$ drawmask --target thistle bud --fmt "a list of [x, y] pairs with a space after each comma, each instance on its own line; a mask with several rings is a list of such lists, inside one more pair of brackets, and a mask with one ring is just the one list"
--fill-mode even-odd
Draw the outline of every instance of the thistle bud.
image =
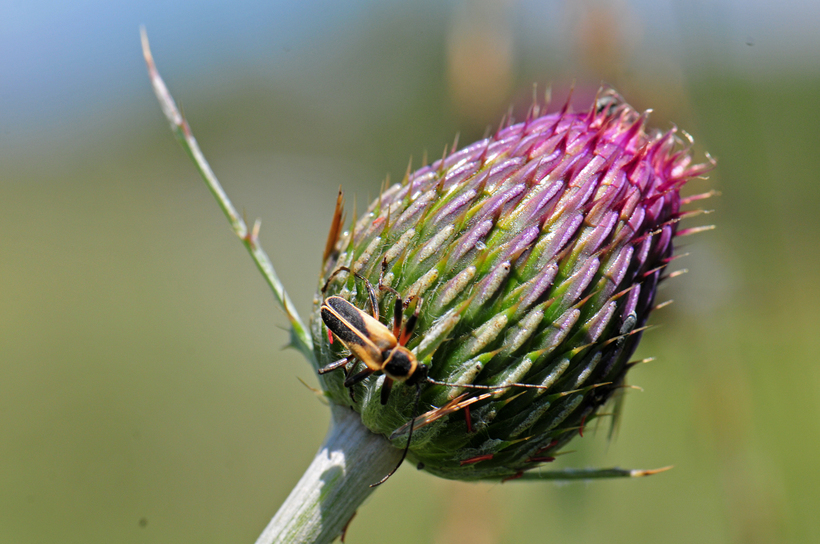
[[[331, 231], [320, 284], [330, 281], [318, 297], [311, 325], [319, 367], [348, 356], [345, 344], [329, 333], [318, 308], [328, 296], [340, 296], [362, 311], [372, 313], [365, 278], [372, 284], [382, 324], [392, 331], [396, 293], [412, 302], [404, 308], [404, 320], [417, 313], [417, 323], [406, 344], [430, 378], [419, 382], [420, 400], [415, 407], [416, 386], [397, 382], [384, 406], [379, 392], [387, 376], [379, 371], [347, 390], [343, 371], [324, 373], [320, 379], [331, 401], [354, 408], [367, 428], [390, 439], [397, 448], [407, 444], [410, 419], [415, 421], [408, 457], [436, 475], [461, 480], [512, 478], [553, 459], [555, 453], [590, 422], [600, 407], [623, 385], [629, 362], [654, 303], [657, 286], [671, 257], [681, 211], [680, 188], [692, 177], [704, 173], [710, 165], [692, 165], [689, 148], [682, 145], [674, 130], [664, 133], [646, 129], [645, 119], [612, 91], [602, 91], [590, 111], [575, 113], [567, 105], [559, 112], [539, 116], [535, 107], [525, 122], [510, 125], [405, 177], [402, 183], [387, 188], [348, 232]], [[352, 360], [349, 374], [365, 368], [361, 361]], [[511, 384], [536, 384], [537, 390]], [[471, 387], [476, 385], [498, 387], [492, 390]], [[350, 270], [333, 274], [342, 266]]]

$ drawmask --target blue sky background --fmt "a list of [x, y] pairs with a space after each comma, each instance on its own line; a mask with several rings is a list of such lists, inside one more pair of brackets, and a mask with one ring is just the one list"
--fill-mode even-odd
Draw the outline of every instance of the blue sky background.
[[[146, 25], [161, 67], [170, 79], [201, 78], [230, 66], [234, 71], [264, 69], [264, 77], [281, 80], [312, 72], [331, 51], [322, 52], [315, 44], [324, 42], [334, 49], [347, 48], [367, 24], [382, 18], [397, 18], [411, 12], [424, 14], [425, 18], [447, 21], [458, 7], [470, 9], [470, 2], [409, 2], [360, 0], [345, 2], [247, 2], [240, 4], [218, 0], [167, 2], [109, 2], [90, 0], [73, 2], [5, 1], [0, 4], [0, 120], [4, 139], [16, 137], [28, 142], [27, 134], [60, 125], [67, 116], [86, 114], [103, 106], [129, 109], [144, 98], [145, 80], [138, 44], [138, 26]], [[707, 64], [757, 77], [799, 66], [802, 71], [817, 71], [820, 66], [820, 34], [816, 30], [820, 15], [820, 2], [809, 0], [782, 2], [725, 0], [696, 2], [635, 0], [615, 3], [637, 27], [637, 57], [648, 63], [674, 58], [693, 68]], [[558, 56], [567, 51], [567, 16], [573, 11], [565, 2], [509, 1], [510, 23], [518, 51], [545, 49]]]

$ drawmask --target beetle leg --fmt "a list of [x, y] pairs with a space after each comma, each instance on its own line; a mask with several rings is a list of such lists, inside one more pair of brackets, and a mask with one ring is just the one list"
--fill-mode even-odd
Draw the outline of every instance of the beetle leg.
[[400, 345], [404, 346], [409, 340], [412, 334], [417, 322], [420, 309], [418, 303], [413, 314], [408, 318], [402, 331], [401, 330], [401, 335], [396, 335], [398, 339]]
[[393, 334], [397, 339], [400, 333], [403, 316], [403, 312], [402, 301], [400, 297], [396, 297], [394, 308], [393, 330]]
[[321, 375], [339, 368], [344, 366], [355, 359], [355, 356], [351, 354], [347, 357], [333, 362], [319, 369], [317, 373]]
[[[345, 378], [345, 384], [353, 375], [355, 370], [358, 365], [354, 363], [346, 369]], [[351, 400], [355, 405], [355, 401], [356, 402], [354, 393], [354, 389], [352, 386], [348, 388], [349, 394]]]
[[372, 285], [369, 280], [356, 273], [356, 276], [360, 278], [365, 284], [368, 293], [368, 297], [371, 305], [372, 312], [372, 316], [377, 320], [379, 320], [379, 308], [376, 297], [375, 292]]
[[386, 259], [382, 261], [378, 287], [379, 291], [386, 291], [392, 293], [396, 299], [394, 307], [393, 330], [393, 335], [398, 338], [401, 330], [401, 325], [403, 318], [403, 310], [406, 309], [409, 303], [414, 297], [409, 297], [405, 302], [397, 290], [383, 284], [384, 277], [388, 264]]
[[365, 369], [354, 375], [347, 378], [344, 383], [344, 387], [350, 388], [355, 385], [361, 382], [375, 372], [369, 368], [365, 368]]
[[386, 405], [388, 401], [390, 392], [393, 384], [393, 380], [385, 375], [385, 379], [381, 389], [381, 404]]

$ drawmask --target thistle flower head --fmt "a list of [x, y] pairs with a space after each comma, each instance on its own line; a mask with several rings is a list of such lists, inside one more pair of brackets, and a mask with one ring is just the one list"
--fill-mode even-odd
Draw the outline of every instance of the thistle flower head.
[[[548, 461], [596, 415], [596, 411], [621, 387], [673, 250], [681, 206], [680, 188], [692, 177], [704, 173], [711, 165], [693, 165], [690, 153], [673, 131], [662, 133], [646, 129], [645, 119], [612, 91], [603, 91], [589, 111], [575, 113], [566, 106], [560, 112], [539, 116], [536, 107], [525, 122], [514, 124], [406, 176], [402, 183], [387, 188], [346, 233], [332, 230], [323, 268], [322, 285], [341, 266], [372, 282], [382, 322], [391, 329], [395, 292], [413, 301], [404, 310], [404, 319], [417, 312], [417, 324], [406, 345], [429, 373], [430, 381], [421, 382], [421, 401], [415, 414], [416, 386], [396, 383], [385, 406], [379, 400], [385, 376], [379, 371], [347, 391], [343, 371], [325, 373], [320, 381], [333, 402], [353, 407], [370, 430], [388, 437], [398, 448], [406, 445], [410, 419], [417, 417], [408, 456], [434, 474], [453, 479], [511, 478]], [[318, 297], [311, 325], [320, 367], [349, 355], [343, 343], [330, 336], [317, 308], [327, 296], [340, 296], [363, 311], [371, 312], [366, 284], [353, 273], [337, 273]], [[514, 383], [536, 384], [543, 388], [502, 387]], [[498, 386], [497, 390], [475, 389], [469, 385]]]

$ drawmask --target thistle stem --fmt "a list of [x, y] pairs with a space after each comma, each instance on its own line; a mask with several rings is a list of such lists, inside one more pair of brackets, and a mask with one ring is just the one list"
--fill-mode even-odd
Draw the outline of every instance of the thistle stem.
[[255, 223], [253, 229], [249, 230], [245, 222], [237, 212], [205, 158], [187, 122], [179, 110], [172, 96], [156, 68], [150, 49], [145, 28], [140, 29], [143, 52], [153, 89], [165, 116], [171, 125], [172, 131], [193, 162], [230, 223], [232, 229], [244, 244], [286, 315], [290, 323], [290, 345], [298, 350], [316, 367], [309, 330], [305, 327], [266, 253], [258, 242], [259, 221]]
[[396, 466], [402, 451], [394, 447], [384, 438], [367, 430], [361, 422], [359, 415], [348, 408], [332, 404], [332, 419], [328, 434], [313, 461], [281, 507], [257, 540], [255, 544], [306, 543], [329, 543], [339, 536], [360, 505], [375, 489], [369, 487]]

